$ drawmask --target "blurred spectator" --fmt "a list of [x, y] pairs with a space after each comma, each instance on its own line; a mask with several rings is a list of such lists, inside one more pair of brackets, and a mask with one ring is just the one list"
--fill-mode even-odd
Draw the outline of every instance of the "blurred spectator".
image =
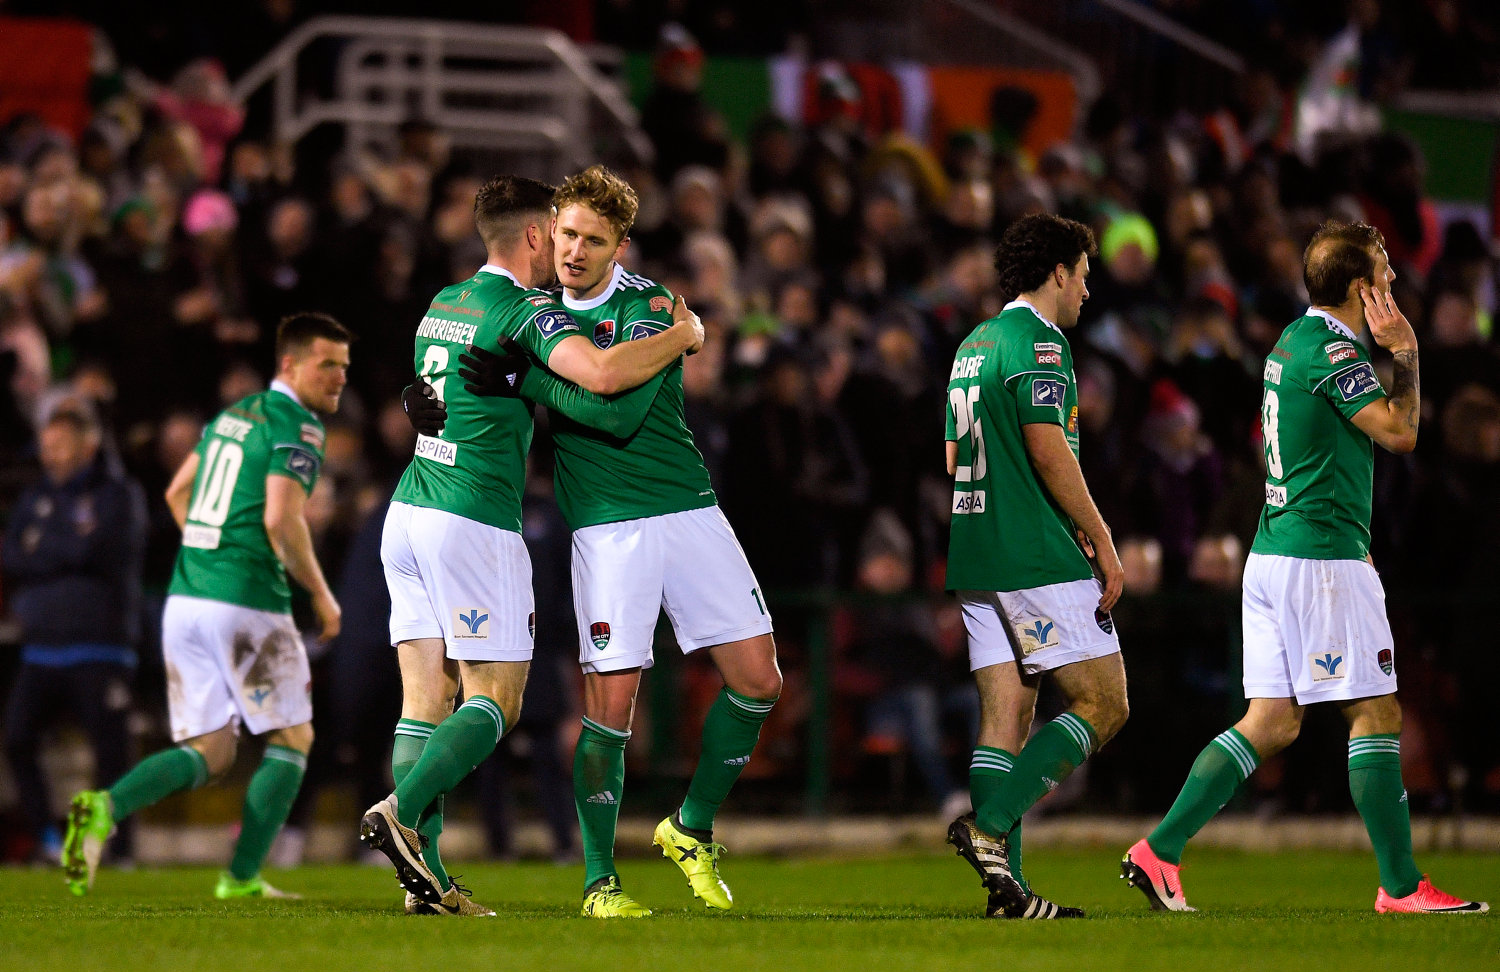
[[1172, 383], [1163, 379], [1153, 386], [1141, 437], [1144, 447], [1134, 474], [1129, 522], [1131, 532], [1143, 534], [1158, 541], [1162, 552], [1163, 582], [1174, 586], [1187, 579], [1198, 539], [1204, 534], [1208, 514], [1223, 485], [1222, 462], [1210, 439], [1201, 430], [1199, 408]]
[[668, 185], [679, 170], [688, 165], [701, 165], [723, 172], [730, 157], [725, 124], [718, 111], [707, 102], [702, 93], [704, 52], [690, 33], [678, 23], [668, 23], [662, 27], [658, 37], [653, 66], [654, 88], [642, 107], [642, 124], [657, 150], [655, 170], [659, 182]]
[[[43, 479], [21, 495], [6, 527], [3, 555], [4, 573], [11, 587], [10, 610], [22, 629], [21, 667], [11, 688], [5, 723], [6, 754], [13, 771], [26, 824], [47, 860], [54, 861], [61, 845], [48, 785], [40, 760], [44, 733], [66, 713], [86, 732], [94, 758], [92, 786], [116, 778], [128, 765], [130, 736], [126, 720], [139, 631], [141, 565], [146, 529], [145, 503], [140, 486], [125, 475], [113, 458], [102, 453], [99, 424], [83, 405], [64, 404], [49, 416], [38, 435]], [[127, 857], [130, 853], [128, 840], [115, 848]]]

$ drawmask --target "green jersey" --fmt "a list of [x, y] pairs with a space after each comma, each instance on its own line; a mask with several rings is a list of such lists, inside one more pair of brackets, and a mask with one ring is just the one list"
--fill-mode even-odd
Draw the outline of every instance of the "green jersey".
[[958, 445], [946, 583], [949, 590], [1015, 591], [1091, 578], [1093, 572], [1075, 540], [1073, 525], [1036, 473], [1026, 447], [1022, 425], [1041, 423], [1061, 425], [1075, 457], [1078, 453], [1077, 398], [1070, 347], [1061, 330], [1024, 301], [1012, 301], [998, 316], [979, 325], [962, 343], [956, 355], [948, 387], [946, 438]]
[[180, 549], [168, 593], [208, 599], [276, 613], [291, 613], [291, 600], [285, 569], [271, 547], [264, 523], [267, 477], [274, 474], [293, 478], [310, 494], [316, 482], [323, 458], [325, 435], [321, 420], [299, 403], [288, 386], [275, 381], [269, 390], [246, 397], [212, 419], [195, 451], [199, 458]]
[[[619, 397], [641, 402], [645, 415], [636, 428], [621, 436], [613, 436], [554, 412], [555, 482], [559, 507], [570, 528], [662, 515], [713, 506], [716, 500], [705, 465], [685, 421], [682, 367], [680, 358], [640, 387]], [[631, 273], [617, 264], [605, 292], [590, 300], [576, 301], [563, 294], [562, 303], [602, 350], [617, 342], [644, 339], [671, 328], [672, 294], [655, 282]]]
[[1351, 421], [1360, 410], [1385, 396], [1367, 352], [1345, 325], [1322, 311], [1311, 309], [1286, 328], [1264, 364], [1261, 418], [1267, 473], [1265, 500], [1252, 552], [1310, 559], [1364, 559], [1368, 555], [1373, 481], [1373, 441]]
[[559, 342], [578, 334], [578, 325], [553, 297], [539, 290], [523, 288], [507, 270], [487, 264], [472, 278], [444, 289], [435, 297], [415, 333], [415, 370], [429, 381], [448, 411], [440, 437], [418, 436], [414, 458], [398, 484], [392, 501], [441, 510], [519, 534], [526, 458], [533, 432], [532, 407], [517, 398], [477, 396], [465, 390], [458, 359], [468, 343], [495, 350], [504, 338], [513, 339], [544, 364]]

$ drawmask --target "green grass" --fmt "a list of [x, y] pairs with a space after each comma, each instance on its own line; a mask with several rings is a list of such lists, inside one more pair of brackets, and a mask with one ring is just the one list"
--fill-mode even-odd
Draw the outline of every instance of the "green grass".
[[[407, 918], [400, 913], [400, 894], [386, 868], [320, 866], [269, 875], [280, 886], [306, 894], [304, 902], [217, 902], [210, 896], [216, 872], [196, 867], [103, 872], [88, 898], [69, 897], [56, 870], [0, 870], [0, 969], [134, 972], [344, 970], [606, 972], [743, 969], [884, 972], [891, 970], [1171, 969], [1175, 972], [1314, 969], [1318, 972], [1500, 969], [1500, 917], [1391, 917], [1374, 915], [1375, 866], [1368, 856], [1327, 853], [1268, 855], [1192, 852], [1184, 879], [1199, 915], [1151, 914], [1140, 894], [1123, 886], [1111, 851], [1039, 850], [1028, 856], [1028, 876], [1049, 897], [1090, 910], [1084, 922], [980, 921], [983, 896], [973, 872], [953, 856], [908, 856], [847, 861], [727, 858], [723, 869], [742, 907], [729, 915], [707, 914], [693, 902], [679, 873], [660, 859], [622, 861], [624, 883], [634, 896], [658, 910], [650, 920], [601, 922], [576, 918], [582, 870], [538, 864], [459, 866], [477, 899], [501, 911], [500, 919]], [[1422, 862], [1447, 889], [1500, 902], [1500, 855], [1425, 856]]]

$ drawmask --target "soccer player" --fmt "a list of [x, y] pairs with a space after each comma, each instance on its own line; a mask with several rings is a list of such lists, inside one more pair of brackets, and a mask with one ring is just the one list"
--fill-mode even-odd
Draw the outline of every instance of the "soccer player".
[[233, 766], [241, 724], [251, 735], [266, 735], [266, 749], [244, 798], [241, 829], [228, 870], [219, 876], [215, 897], [298, 897], [272, 887], [260, 874], [261, 865], [299, 790], [313, 736], [309, 664], [291, 613], [288, 574], [310, 593], [324, 641], [338, 634], [341, 611], [315, 556], [303, 507], [318, 478], [324, 452], [324, 428], [316, 413], [336, 412], [349, 367], [350, 332], [328, 315], [301, 312], [282, 320], [276, 335], [277, 373], [269, 389], [242, 399], [215, 417], [168, 487], [165, 500], [184, 533], [163, 615], [162, 638], [174, 747], [145, 758], [107, 790], [81, 792], [72, 799], [62, 861], [69, 890], [83, 896], [92, 886], [101, 852], [117, 821], [178, 791], [199, 787]]
[[[1488, 904], [1461, 900], [1434, 887], [1413, 861], [1408, 804], [1401, 776], [1399, 744], [1401, 725], [1392, 634], [1384, 609], [1384, 591], [1369, 555], [1374, 442], [1396, 455], [1412, 452], [1416, 445], [1420, 409], [1417, 342], [1413, 330], [1391, 296], [1392, 271], [1380, 232], [1367, 224], [1328, 222], [1315, 233], [1304, 254], [1304, 278], [1313, 306], [1285, 329], [1264, 364], [1261, 418], [1267, 474], [1265, 502], [1242, 582], [1243, 666], [1248, 712], [1202, 750], [1170, 811], [1153, 832], [1126, 851], [1121, 875], [1158, 910], [1189, 911], [1180, 879], [1180, 861], [1186, 842], [1228, 802], [1261, 761], [1289, 746], [1298, 735], [1306, 706], [1323, 701], [1336, 703], [1349, 723], [1348, 768], [1350, 791], [1376, 853], [1380, 882], [1374, 905], [1376, 912], [1482, 913]], [[1393, 354], [1394, 379], [1388, 396], [1359, 337], [1367, 328], [1375, 343]]]
[[[1041, 214], [1019, 218], [1004, 234], [994, 257], [1003, 291], [1017, 295], [998, 316], [981, 324], [960, 344], [950, 376], [946, 434], [947, 468], [955, 478], [946, 587], [958, 593], [969, 637], [970, 662], [982, 701], [980, 728], [970, 774], [973, 812], [950, 825], [947, 839], [979, 874], [988, 892], [987, 917], [1046, 919], [1083, 916], [1079, 909], [1061, 907], [1031, 892], [1020, 870], [1021, 815], [1122, 728], [1128, 714], [1124, 666], [1110, 611], [1123, 589], [1123, 571], [1108, 529], [1088, 492], [1078, 462], [1077, 394], [1069, 343], [1063, 332], [1078, 322], [1095, 241], [1087, 226], [1056, 216]], [[1041, 674], [1049, 673], [1070, 704], [1067, 710], [1027, 739]]]
[[[413, 460], [397, 486], [384, 528], [381, 556], [392, 598], [391, 632], [403, 678], [403, 708], [393, 750], [394, 793], [364, 814], [360, 837], [389, 857], [409, 894], [407, 911], [488, 916], [446, 875], [436, 848], [442, 822], [440, 799], [486, 757], [517, 718], [532, 650], [533, 602], [529, 559], [520, 534], [525, 457], [533, 431], [531, 411], [518, 401], [474, 394], [451, 379], [459, 374], [459, 352], [469, 344], [495, 345], [510, 338], [558, 374], [593, 392], [612, 393], [636, 386], [702, 343], [701, 324], [679, 302], [658, 336], [605, 351], [583, 338], [570, 314], [536, 286], [552, 284], [551, 185], [504, 175], [488, 182], [475, 197], [475, 219], [489, 262], [473, 277], [439, 292], [415, 333], [415, 365], [428, 390], [447, 406], [440, 433], [419, 435]], [[466, 699], [456, 711], [451, 708], [461, 680]]]
[[[574, 599], [585, 685], [583, 728], [575, 754], [574, 785], [585, 856], [583, 915], [597, 918], [648, 916], [651, 911], [622, 891], [613, 852], [624, 781], [624, 756], [643, 668], [651, 667], [653, 634], [660, 611], [665, 607], [683, 653], [705, 649], [726, 683], [705, 717], [700, 758], [680, 807], [656, 826], [653, 843], [685, 873], [694, 895], [712, 909], [731, 909], [734, 897], [717, 870], [722, 846], [712, 840], [715, 815], [750, 759], [762, 725], [780, 694], [781, 678], [764, 597], [716, 497], [684, 417], [681, 364], [676, 361], [641, 387], [610, 402], [625, 415], [624, 426], [602, 434], [571, 419], [569, 406], [555, 398], [556, 383], [535, 367], [515, 386], [504, 380], [486, 382], [495, 392], [522, 394], [555, 408], [556, 496], [573, 535]], [[601, 348], [636, 344], [667, 327], [673, 298], [663, 287], [620, 266], [637, 209], [636, 193], [605, 167], [595, 166], [568, 179], [556, 195], [556, 270], [563, 287], [562, 303]]]

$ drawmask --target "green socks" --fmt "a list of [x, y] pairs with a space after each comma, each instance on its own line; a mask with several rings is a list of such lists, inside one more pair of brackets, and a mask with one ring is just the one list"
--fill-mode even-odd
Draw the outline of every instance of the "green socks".
[[306, 766], [307, 755], [299, 750], [268, 743], [259, 767], [252, 776], [243, 804], [241, 831], [228, 869], [236, 880], [245, 881], [257, 875], [274, 839], [284, 823], [300, 788]]
[[705, 719], [700, 757], [679, 812], [679, 819], [684, 827], [699, 831], [711, 831], [717, 811], [749, 761], [760, 731], [776, 701], [750, 698], [724, 687], [716, 698]]
[[[1006, 750], [993, 747], [977, 746], [971, 759], [970, 774], [971, 806], [978, 808], [988, 802], [999, 790], [1013, 766], [1014, 756]], [[1018, 820], [1009, 837], [1009, 861], [1012, 875], [1029, 895], [1030, 890], [1022, 871], [1022, 823]]]
[[1357, 809], [1365, 825], [1377, 859], [1381, 885], [1389, 895], [1399, 898], [1414, 893], [1423, 876], [1413, 860], [1408, 801], [1401, 777], [1399, 735], [1373, 734], [1351, 738], [1348, 747], [1348, 767], [1350, 791]]
[[575, 753], [573, 783], [586, 871], [584, 885], [586, 889], [602, 878], [615, 874], [613, 851], [625, 772], [624, 751], [631, 733], [603, 726], [585, 717]]
[[984, 805], [976, 807], [976, 824], [983, 832], [997, 836], [1009, 834], [1027, 810], [1069, 776], [1096, 747], [1097, 736], [1088, 722], [1071, 712], [1066, 712], [1039, 729], [1016, 757], [1011, 771]]
[[398, 821], [405, 827], [416, 828], [424, 811], [440, 796], [451, 790], [494, 750], [505, 730], [503, 715], [497, 703], [485, 696], [477, 695], [469, 698], [451, 715], [433, 730], [416, 763], [396, 787]]
[[1199, 754], [1182, 789], [1168, 813], [1147, 839], [1150, 847], [1157, 856], [1169, 864], [1179, 864], [1185, 845], [1234, 795], [1242, 784], [1259, 765], [1259, 756], [1252, 744], [1237, 730], [1230, 728], [1211, 741]]
[[[436, 725], [422, 721], [402, 718], [397, 723], [392, 750], [392, 774], [395, 784], [399, 786], [419, 760], [423, 750]], [[441, 861], [438, 840], [443, 828], [444, 797], [439, 795], [418, 820], [417, 832], [428, 839], [422, 854], [424, 861], [445, 890], [450, 886], [451, 881]]]
[[179, 791], [196, 788], [206, 783], [210, 775], [204, 757], [197, 751], [187, 745], [160, 751], [144, 759], [124, 775], [110, 790], [114, 819], [118, 821]]

